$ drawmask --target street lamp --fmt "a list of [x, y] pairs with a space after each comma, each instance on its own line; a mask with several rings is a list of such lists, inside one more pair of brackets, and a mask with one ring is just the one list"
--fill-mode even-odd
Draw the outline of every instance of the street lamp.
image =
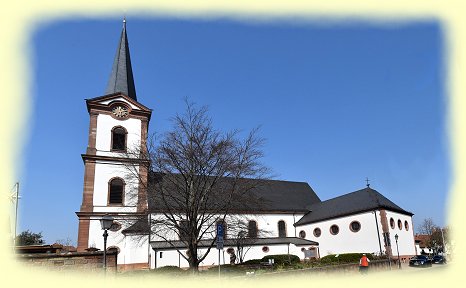
[[401, 265], [399, 253], [398, 242], [398, 234], [395, 235], [396, 244], [397, 248], [398, 260], [399, 269], [401, 269]]
[[111, 228], [112, 224], [113, 224], [114, 218], [108, 215], [104, 215], [100, 220], [102, 230], [104, 230], [104, 235], [103, 233], [104, 241], [104, 256], [103, 254], [104, 260], [104, 266], [103, 266], [105, 273], [107, 269], [107, 267], [106, 247], [108, 234], [107, 230]]

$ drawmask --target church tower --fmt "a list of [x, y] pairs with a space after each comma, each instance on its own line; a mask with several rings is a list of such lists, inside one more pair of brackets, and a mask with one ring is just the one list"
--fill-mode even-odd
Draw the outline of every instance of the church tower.
[[117, 49], [105, 95], [86, 100], [87, 109], [90, 116], [88, 143], [86, 153], [82, 155], [84, 166], [84, 183], [82, 203], [80, 211], [76, 213], [79, 219], [78, 244], [78, 251], [83, 251], [89, 247], [103, 248], [102, 234], [99, 219], [106, 214], [113, 216], [116, 220], [130, 216], [143, 215], [147, 209], [147, 199], [145, 189], [147, 181], [147, 168], [140, 156], [140, 152], [146, 151], [146, 146], [148, 127], [151, 115], [151, 110], [138, 102], [133, 77], [126, 27], [126, 21], [124, 20], [119, 44]]

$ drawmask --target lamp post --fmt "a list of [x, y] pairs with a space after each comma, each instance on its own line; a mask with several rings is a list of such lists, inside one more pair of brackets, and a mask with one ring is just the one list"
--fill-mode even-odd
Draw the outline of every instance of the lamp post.
[[398, 263], [399, 269], [401, 269], [401, 265], [399, 253], [398, 242], [398, 234], [396, 234], [395, 237], [397, 249], [398, 259]]
[[108, 234], [107, 230], [111, 228], [112, 224], [113, 224], [114, 218], [108, 215], [104, 215], [100, 220], [102, 230], [104, 230], [104, 235], [103, 233], [104, 241], [104, 255], [103, 253], [104, 261], [103, 268], [105, 273], [107, 269], [107, 262], [106, 247]]

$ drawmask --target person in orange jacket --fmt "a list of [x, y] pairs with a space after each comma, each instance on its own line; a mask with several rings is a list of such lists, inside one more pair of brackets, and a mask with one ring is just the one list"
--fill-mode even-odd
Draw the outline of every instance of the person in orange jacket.
[[369, 269], [369, 265], [370, 261], [367, 257], [366, 254], [363, 254], [359, 262], [359, 269], [361, 273], [367, 273], [368, 269]]

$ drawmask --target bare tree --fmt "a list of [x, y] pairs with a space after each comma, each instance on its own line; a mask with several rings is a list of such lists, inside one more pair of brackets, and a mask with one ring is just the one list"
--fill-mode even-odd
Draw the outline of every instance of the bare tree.
[[247, 253], [257, 241], [261, 238], [267, 237], [271, 232], [263, 229], [258, 229], [256, 221], [252, 221], [246, 222], [242, 217], [238, 217], [233, 221], [229, 221], [232, 222], [232, 227], [229, 232], [234, 236], [233, 242], [235, 243], [237, 255], [237, 259], [239, 263], [243, 263]]
[[437, 227], [434, 223], [432, 219], [433, 218], [425, 218], [422, 223], [419, 225], [418, 230], [419, 233], [422, 234], [431, 236], [433, 233], [433, 232]]
[[[200, 263], [205, 259], [215, 242], [215, 227], [218, 222], [225, 221], [226, 216], [237, 211], [242, 211], [249, 205], [254, 206], [257, 202], [254, 191], [269, 174], [268, 168], [261, 164], [263, 139], [257, 137], [257, 129], [250, 132], [244, 139], [240, 139], [238, 131], [223, 133], [214, 129], [205, 107], [198, 108], [186, 101], [186, 112], [173, 118], [173, 129], [163, 135], [158, 142], [150, 141], [137, 151], [128, 152], [128, 158], [138, 159], [136, 165], [129, 160], [126, 164], [131, 176], [145, 188], [149, 207], [149, 225], [152, 239], [159, 239], [166, 242], [179, 252], [181, 256], [187, 260], [191, 269], [197, 271]], [[139, 178], [141, 166], [148, 171], [148, 181]], [[201, 253], [200, 246], [206, 249]], [[182, 242], [181, 248], [176, 241]]]
[[438, 252], [445, 252], [445, 244], [448, 244], [449, 240], [449, 228], [442, 228], [436, 225], [431, 218], [427, 218], [419, 225], [418, 230], [419, 234], [428, 235], [428, 238], [425, 244], [433, 249], [435, 253]]

